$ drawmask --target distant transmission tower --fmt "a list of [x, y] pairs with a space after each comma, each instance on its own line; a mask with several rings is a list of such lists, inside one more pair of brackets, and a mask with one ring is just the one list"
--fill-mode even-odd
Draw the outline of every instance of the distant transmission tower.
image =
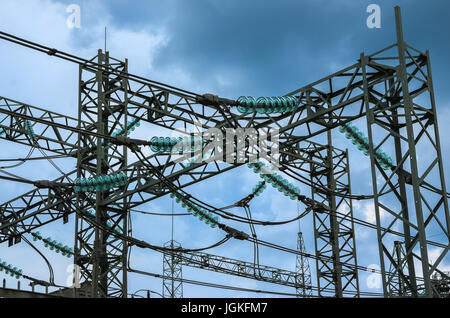
[[163, 298], [183, 298], [182, 273], [181, 252], [177, 252], [172, 250], [179, 248], [181, 251], [181, 244], [175, 241], [174, 240], [174, 200], [172, 200], [171, 240], [165, 244], [165, 247], [170, 248], [172, 251], [167, 252], [167, 251], [163, 253]]
[[296, 280], [299, 287], [296, 288], [296, 293], [298, 298], [303, 297], [309, 297], [312, 295], [311, 282], [311, 275], [309, 263], [307, 258], [303, 256], [304, 253], [306, 253], [306, 250], [303, 238], [302, 232], [298, 232], [297, 246], [297, 250], [302, 254], [301, 255], [297, 254], [296, 259], [296, 269], [295, 271], [297, 275]]
[[405, 252], [401, 241], [394, 241], [394, 246], [392, 255], [394, 255], [395, 259], [395, 264], [393, 261], [390, 267], [390, 274], [388, 278], [388, 290], [390, 297], [402, 297], [409, 296], [407, 293], [407, 279], [404, 275], [404, 269], [406, 264], [404, 261], [406, 253]]
[[[163, 255], [163, 298], [183, 298], [182, 273], [181, 252], [173, 251], [166, 251]], [[181, 244], [175, 241], [171, 240], [163, 246], [167, 248], [174, 249], [181, 248]]]

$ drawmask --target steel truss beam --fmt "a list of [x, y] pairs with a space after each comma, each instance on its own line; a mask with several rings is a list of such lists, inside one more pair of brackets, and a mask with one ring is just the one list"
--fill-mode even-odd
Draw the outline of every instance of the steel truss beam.
[[302, 232], [298, 232], [297, 245], [297, 249], [302, 255], [296, 255], [296, 273], [298, 274], [297, 278], [297, 282], [299, 286], [296, 290], [297, 297], [312, 297], [312, 288], [306, 288], [306, 286], [312, 286], [311, 277], [310, 267], [308, 258], [302, 254], [306, 253], [306, 249], [304, 241]]
[[[353, 219], [353, 211], [352, 200], [347, 198], [351, 196], [350, 175], [350, 168], [348, 160], [348, 152], [332, 148], [332, 140], [331, 131], [328, 131], [328, 146], [316, 147], [310, 150], [310, 158], [312, 162], [319, 161], [315, 158], [321, 158], [326, 167], [310, 164], [311, 195], [313, 199], [327, 205], [331, 209], [330, 213], [314, 211], [313, 218], [315, 243], [317, 284], [319, 289], [318, 296], [328, 296], [343, 297], [346, 292], [353, 292], [355, 297], [359, 297], [359, 287], [356, 250]], [[321, 188], [327, 188], [332, 192], [317, 191]], [[333, 262], [323, 261], [327, 258], [331, 258]], [[337, 215], [334, 211], [341, 213], [342, 217]], [[333, 194], [338, 192], [340, 196]]]
[[[285, 286], [293, 287], [297, 289], [307, 290], [309, 295], [312, 288], [311, 284], [307, 285], [303, 285], [299, 282], [307, 281], [302, 278], [300, 273], [285, 270], [263, 265], [258, 266], [252, 263], [240, 260], [233, 259], [221, 256], [199, 252], [174, 253], [174, 262], [180, 265], [203, 269], [220, 273], [232, 275]], [[302, 294], [301, 296], [306, 296]]]
[[[67, 127], [75, 127], [86, 131], [90, 131], [95, 127], [86, 122], [82, 121], [78, 123], [77, 119], [36, 107], [3, 97], [0, 97], [0, 114], [2, 114], [0, 121], [0, 129], [5, 130], [5, 133], [0, 135], [0, 139], [2, 139], [29, 146], [40, 147], [38, 148], [58, 154], [76, 158], [78, 133], [65, 128]], [[25, 128], [24, 124], [26, 120], [30, 120], [35, 134], [38, 138], [38, 143], [33, 142]]]
[[[448, 254], [450, 244], [445, 248], [436, 250], [437, 259], [429, 259], [427, 237], [434, 235], [444, 236], [443, 240], [450, 242], [450, 220], [440, 144], [431, 72], [429, 53], [423, 53], [406, 44], [403, 39], [400, 8], [396, 6], [397, 43], [388, 49], [370, 56], [361, 55], [361, 67], [364, 78], [373, 70], [373, 61], [385, 60], [390, 62], [395, 70], [395, 77], [378, 86], [371, 85], [364, 79], [366, 119], [369, 139], [371, 145], [370, 158], [372, 166], [372, 181], [375, 197], [374, 199], [383, 285], [384, 296], [389, 296], [389, 289], [392, 279], [386, 272], [391, 268], [395, 268], [398, 274], [405, 283], [406, 287], [405, 294], [415, 296], [421, 294], [426, 297], [440, 296], [439, 291], [432, 285], [432, 275]], [[375, 151], [380, 147], [393, 149], [396, 166], [392, 171], [383, 171], [375, 160]], [[402, 228], [404, 235], [405, 255], [391, 253], [394, 239], [387, 229]], [[381, 197], [380, 194], [387, 189], [392, 190], [392, 194]], [[375, 104], [385, 104], [384, 109], [373, 109]], [[415, 268], [414, 259], [420, 260], [420, 268]], [[430, 185], [434, 185], [437, 191], [428, 190]], [[423, 277], [423, 282], [417, 280], [417, 276]], [[398, 183], [398, 190], [394, 185], [396, 179]], [[425, 148], [427, 153], [419, 154]], [[417, 275], [416, 270], [423, 272]]]
[[[81, 281], [90, 282], [92, 286], [92, 297], [127, 297], [127, 265], [126, 261], [127, 249], [127, 242], [117, 238], [101, 228], [94, 226], [92, 222], [86, 221], [84, 216], [77, 212], [76, 217], [74, 263], [80, 267]], [[127, 129], [128, 116], [127, 111], [127, 95], [118, 93], [111, 87], [116, 80], [113, 74], [98, 71], [94, 72], [80, 65], [79, 84], [79, 124], [83, 120], [95, 127], [96, 132], [103, 135], [110, 134], [112, 130], [119, 128]], [[84, 178], [113, 174], [127, 167], [127, 148], [123, 146], [115, 146], [106, 147], [106, 141], [86, 135], [78, 134], [77, 149], [95, 149], [95, 156], [87, 156], [78, 151], [77, 166], [77, 178]], [[127, 234], [127, 222], [129, 211], [126, 207], [126, 199], [120, 200], [121, 209], [113, 209], [105, 202], [110, 196], [110, 192], [98, 191], [94, 194], [88, 194], [91, 202], [95, 202], [94, 207], [96, 223], [106, 228], [111, 224], [116, 232]], [[104, 53], [100, 50], [95, 58], [99, 64], [114, 68], [118, 72], [127, 72], [127, 61], [122, 62], [110, 57], [108, 52]], [[78, 194], [75, 201], [79, 211], [85, 209], [86, 199]], [[111, 97], [112, 93], [121, 99], [114, 102]], [[120, 82], [125, 88], [126, 80]]]
[[[164, 298], [183, 298], [182, 268], [182, 265], [180, 261], [181, 257], [180, 256], [181, 253], [177, 251], [163, 251], [163, 292], [162, 294]], [[173, 250], [182, 247], [178, 242], [171, 240], [164, 245], [165, 247]]]

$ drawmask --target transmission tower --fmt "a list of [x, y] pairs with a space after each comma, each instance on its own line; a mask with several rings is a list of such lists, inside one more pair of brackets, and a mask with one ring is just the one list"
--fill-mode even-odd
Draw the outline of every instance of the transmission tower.
[[406, 278], [402, 276], [404, 266], [403, 261], [405, 258], [405, 252], [402, 245], [403, 243], [399, 241], [395, 241], [393, 251], [392, 253], [395, 257], [395, 263], [391, 264], [390, 272], [388, 280], [389, 287], [388, 288], [390, 297], [403, 297], [407, 296], [406, 294], [407, 290], [406, 285]]
[[[97, 188], [95, 193], [81, 193], [77, 197], [77, 207], [75, 237], [75, 263], [81, 267], [81, 279], [92, 282], [92, 292], [95, 297], [127, 297], [127, 271], [126, 264], [127, 242], [116, 237], [105, 230], [110, 223], [117, 233], [127, 233], [127, 220], [129, 211], [126, 198], [109, 203], [105, 203], [113, 194], [114, 190], [101, 191]], [[123, 62], [110, 57], [108, 52], [103, 53], [100, 49], [97, 56], [93, 58], [100, 67], [106, 68], [110, 72], [103, 72], [99, 70], [80, 66], [79, 71], [79, 128], [84, 123], [88, 123], [89, 128], [103, 135], [111, 135], [115, 129], [119, 128], [127, 131], [130, 119], [128, 110], [127, 81], [119, 77], [122, 73], [127, 72], [127, 61]], [[105, 140], [79, 134], [77, 145], [77, 177], [86, 179], [114, 174], [127, 168], [127, 147], [110, 144]], [[95, 222], [103, 228], [85, 220], [83, 213], [90, 209], [95, 210]]]
[[[413, 48], [403, 40], [400, 7], [395, 7], [397, 42], [370, 55], [362, 53], [354, 64], [280, 97], [243, 97], [233, 100], [209, 94], [199, 94], [128, 73], [128, 61], [117, 60], [100, 50], [93, 59], [88, 60], [1, 32], [2, 39], [79, 65], [79, 86], [78, 119], [0, 96], [0, 139], [40, 150], [47, 161], [54, 164], [46, 153], [77, 160], [76, 169], [66, 172], [57, 167], [61, 175], [53, 180], [31, 180], [8, 173], [0, 173], [1, 179], [33, 185], [33, 189], [0, 205], [0, 243], [7, 242], [12, 249], [31, 234], [39, 238], [36, 230], [60, 219], [66, 225], [71, 214], [76, 216], [74, 252], [52, 240], [41, 238], [52, 249], [74, 258], [74, 264], [79, 266], [82, 284], [92, 291], [87, 294], [93, 297], [128, 297], [127, 271], [131, 270], [127, 257], [129, 246], [134, 245], [169, 255], [170, 259], [185, 258], [187, 253], [174, 254], [167, 246], [156, 246], [131, 236], [128, 220], [133, 209], [158, 198], [173, 195], [194, 216], [227, 236], [213, 248], [231, 239], [305, 256], [316, 261], [317, 286], [310, 286], [321, 297], [356, 297], [374, 294], [359, 290], [359, 272], [371, 270], [357, 262], [355, 224], [376, 230], [383, 297], [447, 297], [449, 292], [445, 285], [449, 278], [441, 266], [448, 255], [450, 220], [429, 53]], [[257, 239], [232, 227], [219, 217], [226, 213], [185, 192], [187, 187], [242, 166], [242, 162], [222, 164], [207, 161], [188, 163], [176, 160], [173, 150], [178, 143], [166, 136], [153, 136], [152, 140], [133, 139], [127, 136], [141, 123], [171, 130], [179, 126], [192, 133], [200, 133], [198, 123], [203, 122], [201, 130], [215, 129], [226, 135], [227, 130], [239, 131], [246, 127], [278, 130], [279, 174], [261, 174], [262, 164], [252, 162], [250, 166], [264, 181], [280, 191], [282, 195], [305, 204], [305, 213], [313, 213], [315, 254], [311, 255]], [[349, 151], [335, 148], [333, 141], [339, 130], [370, 160], [371, 194], [353, 195], [351, 190]], [[205, 259], [227, 261], [229, 265], [206, 266], [210, 269], [249, 278], [253, 264], [208, 254]], [[304, 288], [295, 281], [296, 273], [267, 267], [266, 275], [252, 275], [257, 279], [288, 285], [297, 289]], [[354, 217], [352, 200], [368, 200], [375, 205], [375, 225]], [[15, 265], [2, 262], [0, 266], [16, 277], [26, 277]], [[310, 198], [282, 176], [286, 175], [311, 190]], [[174, 269], [166, 276], [171, 278], [170, 292], [174, 298], [179, 292], [173, 282], [178, 279]], [[259, 222], [233, 215], [230, 217], [260, 225], [277, 225], [265, 220]], [[428, 149], [426, 158], [418, 159], [418, 149]], [[430, 259], [429, 248], [438, 248], [436, 258]], [[262, 150], [249, 144], [247, 152], [257, 152]], [[149, 147], [153, 154], [143, 155], [142, 147]], [[33, 283], [42, 284], [41, 280], [27, 276]], [[175, 268], [173, 263], [167, 263], [166, 269]], [[430, 237], [440, 237], [440, 241], [431, 241]], [[129, 161], [131, 152], [138, 158]], [[197, 261], [198, 254], [188, 254]], [[82, 296], [75, 288], [75, 296]]]
[[306, 251], [305, 245], [302, 232], [298, 232], [297, 246], [297, 250], [303, 254], [296, 256], [296, 265], [297, 281], [300, 287], [296, 289], [297, 297], [308, 297], [312, 296], [312, 292], [311, 285], [312, 287], [310, 267], [308, 259], [302, 255], [307, 252]]
[[177, 249], [181, 249], [181, 244], [173, 240], [169, 241], [164, 246], [172, 250], [173, 251], [167, 251], [163, 253], [163, 298], [183, 298], [182, 268], [182, 263], [181, 252], [175, 250]]
[[[311, 170], [312, 198], [326, 204], [334, 211], [340, 211], [341, 215], [319, 211], [314, 212], [313, 217], [316, 253], [316, 270], [320, 296], [327, 296], [343, 297], [346, 291], [353, 291], [357, 297], [359, 290], [356, 249], [354, 232], [352, 200], [347, 197], [351, 195], [350, 178], [350, 172], [348, 160], [348, 152], [337, 149], [331, 146], [332, 140], [330, 131], [328, 131], [328, 146], [324, 147], [317, 145], [310, 151], [311, 161], [315, 157], [322, 158], [323, 165], [311, 164]], [[317, 191], [324, 184], [330, 191], [325, 193]], [[330, 257], [333, 261], [333, 266], [327, 261], [321, 261]], [[333, 192], [338, 192], [341, 196], [334, 195]], [[324, 291], [334, 289], [333, 293]]]

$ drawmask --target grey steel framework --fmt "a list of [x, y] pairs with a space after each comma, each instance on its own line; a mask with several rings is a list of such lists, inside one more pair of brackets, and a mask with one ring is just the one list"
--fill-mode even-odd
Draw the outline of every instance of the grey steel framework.
[[[341, 182], [330, 131], [351, 121], [364, 122], [370, 143], [369, 153], [383, 291], [384, 297], [389, 297], [391, 277], [400, 277], [405, 286], [402, 293], [413, 296], [436, 297], [447, 295], [432, 277], [436, 274], [449, 277], [438, 268], [448, 254], [450, 222], [438, 127], [429, 53], [417, 50], [404, 42], [401, 26], [400, 8], [396, 7], [397, 42], [371, 55], [362, 54], [356, 63], [322, 79], [287, 94], [298, 98], [299, 106], [294, 112], [280, 114], [238, 114], [235, 107], [238, 102], [207, 95], [199, 95], [127, 73], [127, 62], [117, 61], [101, 51], [89, 61], [16, 38], [10, 39], [2, 32], [2, 38], [80, 64], [80, 83], [79, 118], [75, 119], [0, 97], [0, 127], [7, 130], [0, 138], [34, 147], [56, 154], [77, 158], [77, 169], [64, 174], [52, 182], [32, 182], [37, 188], [0, 205], [0, 242], [8, 241], [10, 246], [19, 243], [21, 236], [51, 222], [61, 219], [66, 223], [69, 215], [76, 212], [76, 228], [75, 263], [81, 266], [82, 279], [92, 283], [92, 297], [127, 297], [127, 243], [104, 229], [109, 221], [127, 235], [127, 218], [131, 209], [170, 193], [166, 180], [181, 189], [238, 167], [243, 164], [199, 163], [188, 166], [182, 162], [175, 162], [172, 154], [156, 153], [147, 157], [158, 173], [140, 160], [128, 163], [127, 148], [116, 144], [103, 145], [101, 136], [108, 135], [117, 127], [126, 129], [127, 120], [133, 118], [171, 130], [181, 126], [187, 131], [200, 132], [196, 123], [202, 122], [202, 130], [214, 127], [223, 131], [227, 128], [278, 128], [280, 133], [279, 143], [281, 171], [292, 168], [294, 175], [312, 174], [319, 188], [312, 187], [313, 195], [329, 207], [321, 214], [315, 210], [316, 231], [316, 256], [332, 253], [333, 261], [322, 262], [327, 258], [319, 258], [318, 265], [321, 283], [319, 295], [343, 296], [349, 289], [358, 296], [358, 272], [361, 268], [356, 262], [351, 201], [350, 190], [348, 162]], [[72, 187], [59, 187], [55, 185], [73, 183], [74, 178], [120, 171], [127, 173], [128, 182], [124, 187], [104, 193], [82, 194], [73, 192]], [[374, 155], [381, 147], [396, 160], [391, 170], [382, 170]], [[96, 212], [95, 222], [86, 222], [82, 216], [86, 208]], [[32, 140], [26, 132], [25, 119], [33, 124], [37, 140]], [[401, 241], [405, 250], [404, 255], [395, 253], [393, 241]], [[341, 204], [349, 208], [338, 213], [351, 213], [342, 219], [336, 211]], [[439, 242], [429, 241], [430, 236], [445, 237]], [[437, 257], [430, 260], [428, 250], [432, 247]], [[325, 136], [325, 142], [319, 143], [314, 139]], [[329, 173], [320, 175], [321, 168]], [[415, 260], [421, 265], [415, 268]]]
[[[409, 290], [406, 287], [406, 282], [401, 274], [404, 270], [403, 268], [399, 270], [396, 268], [394, 268], [394, 264], [391, 264], [391, 267], [389, 271], [388, 284], [388, 289], [389, 297], [400, 297], [411, 296], [405, 293]], [[402, 260], [405, 259], [405, 253], [402, 242], [398, 241], [394, 241], [394, 246], [393, 250], [392, 255], [394, 255], [397, 266], [402, 266]]]
[[[356, 268], [357, 260], [353, 220], [353, 212], [352, 201], [346, 198], [351, 194], [349, 165], [347, 152], [331, 147], [332, 140], [330, 131], [328, 134], [328, 146], [314, 147], [310, 152], [311, 160], [321, 158], [326, 167], [311, 164], [311, 184], [312, 198], [327, 205], [333, 211], [341, 213], [338, 217], [337, 213], [325, 213], [321, 211], [314, 212], [313, 217], [316, 257], [317, 282], [320, 296], [330, 296], [342, 297], [346, 291], [355, 292], [355, 297], [359, 296], [358, 272]], [[316, 189], [323, 189], [324, 187], [340, 194], [341, 198], [329, 193], [320, 192]], [[324, 257], [333, 259], [333, 263], [323, 261]], [[324, 292], [331, 289], [334, 293]]]
[[297, 282], [298, 286], [296, 290], [297, 297], [312, 297], [312, 288], [308, 288], [312, 286], [311, 277], [311, 273], [308, 259], [303, 254], [306, 253], [306, 248], [302, 232], [298, 232], [297, 246], [297, 250], [302, 253], [302, 255], [296, 255], [296, 264]]
[[[77, 196], [77, 207], [75, 237], [75, 263], [81, 267], [81, 280], [93, 281], [92, 290], [94, 297], [127, 297], [127, 270], [126, 266], [127, 242], [116, 237], [85, 220], [84, 211], [91, 209], [95, 210], [96, 223], [105, 227], [110, 224], [121, 233], [127, 233], [127, 220], [129, 211], [125, 199], [117, 200], [114, 205], [105, 203], [111, 195], [111, 191], [105, 192], [98, 191], [94, 194], [85, 194]], [[120, 74], [127, 71], [127, 61], [123, 62], [110, 57], [107, 51], [105, 55], [100, 50], [95, 58], [99, 65], [103, 65], [111, 71], [107, 73], [90, 69], [80, 66], [79, 83], [79, 128], [85, 122], [89, 123], [89, 127], [99, 133], [105, 135], [110, 135], [118, 128], [127, 130], [128, 119], [126, 81], [119, 78]], [[108, 144], [104, 139], [79, 134], [77, 145], [77, 178], [85, 178], [116, 173], [127, 167], [127, 147]], [[121, 88], [117, 90], [116, 85]]]
[[[164, 298], [183, 298], [182, 270], [182, 262], [181, 257], [182, 253], [177, 251], [164, 251], [163, 254], [163, 289], [162, 294]], [[169, 248], [172, 250], [177, 249], [182, 247], [178, 242], [171, 240], [163, 246]]]
[[[297, 291], [301, 291], [298, 295], [302, 297], [310, 296], [312, 292], [311, 277], [302, 278], [306, 273], [290, 271], [263, 265], [255, 265], [254, 263], [201, 252], [175, 252], [177, 257], [171, 258], [170, 255], [171, 251], [163, 254], [164, 264], [168, 264], [164, 273], [164, 277], [172, 277], [171, 268], [173, 267], [175, 273], [179, 273], [181, 279], [181, 266], [187, 266], [229, 275], [237, 276], [284, 286], [294, 287]], [[163, 282], [164, 290], [172, 288], [165, 283], [166, 279]], [[177, 265], [170, 265], [173, 260]], [[167, 294], [170, 295], [169, 291]]]

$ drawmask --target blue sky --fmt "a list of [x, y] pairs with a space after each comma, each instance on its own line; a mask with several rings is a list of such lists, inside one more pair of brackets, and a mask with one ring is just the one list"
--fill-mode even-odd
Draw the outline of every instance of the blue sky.
[[[104, 26], [108, 28], [107, 47], [113, 57], [122, 59], [129, 58], [129, 72], [200, 93], [212, 93], [234, 99], [242, 95], [261, 96], [282, 95], [354, 63], [362, 52], [372, 53], [395, 42], [394, 5], [402, 6], [405, 41], [421, 50], [430, 50], [445, 170], [449, 171], [450, 140], [446, 120], [450, 114], [450, 92], [446, 75], [450, 70], [448, 58], [450, 47], [448, 32], [450, 4], [446, 1], [327, 1], [323, 0], [285, 1], [130, 1], [80, 1], [32, 0], [25, 2], [2, 0], [0, 4], [0, 30], [87, 58], [93, 57], [99, 48], [103, 48]], [[78, 66], [8, 43], [0, 42], [1, 60], [0, 95], [60, 113], [77, 116]], [[243, 168], [194, 186], [188, 190], [213, 205], [226, 206], [247, 195], [259, 180], [250, 170]], [[175, 239], [185, 247], [203, 247], [220, 239], [223, 234], [218, 230], [211, 230], [195, 218], [182, 216], [175, 219]], [[291, 218], [297, 214], [296, 203], [279, 196], [275, 190], [269, 189], [251, 206], [255, 219], [282, 220]], [[48, 272], [39, 256], [23, 243], [12, 248], [0, 245], [0, 257], [23, 268], [25, 273], [44, 279], [48, 279]], [[133, 215], [134, 235], [155, 244], [162, 244], [170, 239], [170, 218], [138, 215]], [[227, 284], [249, 288], [294, 292], [292, 288], [278, 286], [184, 267], [184, 278]], [[335, 134], [335, 145], [342, 149], [349, 147], [352, 167], [352, 183], [356, 193], [371, 193], [371, 186], [368, 182], [370, 163], [342, 137]], [[358, 252], [359, 265], [378, 264], [375, 230], [356, 227]], [[256, 228], [261, 239], [295, 248], [298, 224], [294, 223], [285, 226]], [[133, 248], [132, 263], [133, 268], [162, 273], [162, 257], [160, 253]], [[14, 172], [31, 179], [54, 179], [59, 173], [47, 163], [26, 163]], [[219, 290], [184, 284], [185, 297], [255, 297], [260, 295]], [[230, 241], [225, 245], [209, 252], [251, 262], [253, 245]], [[291, 270], [295, 269], [295, 255], [261, 249], [261, 263]], [[73, 220], [65, 226], [60, 222], [43, 227], [41, 233], [71, 245], [73, 241]], [[130, 274], [129, 292], [144, 288], [161, 292], [161, 280], [154, 278], [143, 278]], [[65, 283], [69, 261], [44, 249], [44, 253], [53, 261], [57, 283]], [[381, 29], [368, 29], [366, 8], [371, 2], [381, 5]], [[0, 199], [5, 201], [29, 190], [30, 186], [4, 181]], [[81, 29], [68, 29], [66, 7], [78, 3], [81, 7]], [[24, 156], [28, 149], [1, 141], [1, 158]], [[314, 252], [312, 219], [309, 215], [301, 223], [308, 252]], [[171, 204], [167, 197], [143, 205], [141, 209], [156, 212], [169, 212]], [[367, 201], [355, 205], [355, 216], [373, 221], [373, 208]], [[160, 131], [149, 126], [135, 132], [137, 138], [149, 139]], [[367, 287], [367, 273], [360, 273], [361, 290], [381, 291]], [[68, 170], [75, 166], [75, 162], [65, 159], [57, 163]], [[310, 260], [314, 285], [316, 285], [314, 260]], [[450, 261], [447, 257], [443, 265], [445, 270], [450, 267]], [[248, 232], [247, 226], [235, 225]], [[175, 206], [175, 212], [183, 212], [180, 207]], [[235, 213], [245, 213], [237, 208]]]

